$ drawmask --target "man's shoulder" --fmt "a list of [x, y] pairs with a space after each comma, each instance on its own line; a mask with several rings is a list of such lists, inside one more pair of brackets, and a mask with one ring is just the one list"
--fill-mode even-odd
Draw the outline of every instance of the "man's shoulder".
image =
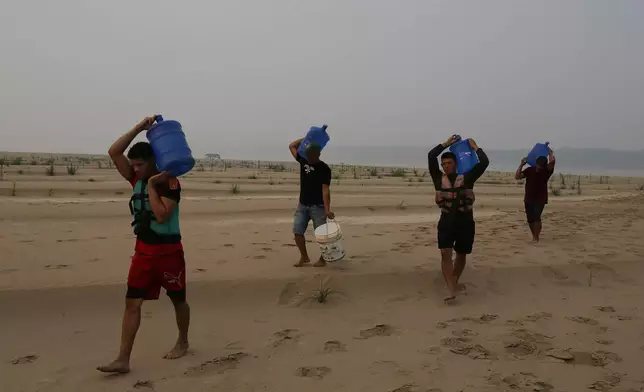
[[324, 161], [320, 161], [319, 164], [319, 166], [326, 170], [331, 170], [329, 165], [327, 165]]

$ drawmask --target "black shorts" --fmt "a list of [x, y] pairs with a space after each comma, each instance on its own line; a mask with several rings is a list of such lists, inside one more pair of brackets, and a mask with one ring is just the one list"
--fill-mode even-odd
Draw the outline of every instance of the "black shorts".
[[527, 221], [528, 223], [541, 222], [541, 216], [544, 210], [545, 204], [541, 203], [531, 203], [525, 202], [525, 210]]
[[450, 217], [446, 215], [442, 215], [438, 224], [438, 249], [454, 249], [455, 252], [462, 254], [471, 254], [472, 252], [475, 234], [475, 223], [473, 217], [469, 216], [463, 217], [458, 216], [454, 217]]

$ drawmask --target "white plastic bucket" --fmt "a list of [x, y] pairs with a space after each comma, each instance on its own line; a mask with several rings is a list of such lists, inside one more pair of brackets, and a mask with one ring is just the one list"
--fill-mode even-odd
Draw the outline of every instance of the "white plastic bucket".
[[327, 262], [335, 262], [344, 258], [345, 252], [342, 242], [342, 233], [339, 225], [335, 220], [330, 220], [325, 224], [320, 226], [315, 229], [315, 236], [320, 248], [323, 260]]

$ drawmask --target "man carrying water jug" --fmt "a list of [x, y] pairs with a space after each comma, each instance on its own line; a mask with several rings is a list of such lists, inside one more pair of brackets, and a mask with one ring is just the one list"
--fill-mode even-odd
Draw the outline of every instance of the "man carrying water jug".
[[133, 192], [129, 205], [133, 218], [132, 226], [136, 237], [136, 244], [129, 271], [119, 354], [110, 364], [96, 368], [101, 372], [114, 373], [128, 373], [130, 368], [130, 356], [141, 319], [141, 307], [144, 300], [157, 300], [162, 286], [174, 305], [178, 330], [178, 338], [173, 349], [163, 357], [167, 359], [174, 359], [184, 356], [188, 348], [188, 331], [190, 319], [190, 309], [186, 299], [186, 284], [184, 255], [179, 227], [179, 207], [181, 189], [178, 180], [165, 173], [159, 173], [151, 145], [146, 142], [140, 142], [133, 145], [125, 157], [124, 152], [138, 135], [151, 127], [156, 119], [156, 115], [144, 119], [130, 131], [120, 137], [109, 149], [109, 155], [119, 172], [132, 186]]
[[[459, 281], [465, 268], [467, 255], [472, 252], [475, 234], [475, 224], [473, 214], [473, 206], [475, 199], [473, 190], [474, 184], [485, 171], [489, 164], [489, 160], [486, 154], [477, 145], [474, 140], [468, 139], [470, 146], [477, 154], [479, 161], [470, 171], [464, 174], [457, 174], [457, 158], [455, 154], [449, 151], [441, 155], [444, 150], [460, 140], [456, 136], [452, 136], [448, 140], [432, 149], [428, 155], [429, 170], [433, 181], [436, 192], [435, 201], [442, 211], [438, 224], [438, 247], [441, 253], [442, 265], [442, 271], [448, 292], [445, 302], [454, 301], [459, 287]], [[439, 168], [438, 161], [439, 155], [443, 172]], [[454, 251], [456, 254], [455, 259], [451, 260]]]
[[554, 172], [555, 164], [555, 157], [553, 151], [548, 146], [549, 156], [541, 156], [537, 158], [535, 167], [529, 167], [524, 169], [528, 159], [523, 157], [515, 174], [516, 180], [525, 179], [525, 193], [524, 202], [526, 217], [535, 244], [540, 241], [540, 235], [542, 227], [541, 216], [546, 204], [548, 203], [548, 181]]
[[[321, 146], [313, 142], [308, 145], [304, 151], [306, 159], [302, 158], [298, 153], [298, 149], [303, 139], [299, 139], [290, 143], [289, 148], [292, 155], [300, 165], [300, 192], [299, 203], [294, 216], [293, 229], [296, 244], [300, 252], [300, 260], [293, 266], [301, 267], [310, 263], [310, 259], [307, 252], [306, 243], [304, 235], [307, 229], [310, 220], [315, 228], [325, 224], [327, 219], [334, 219], [335, 215], [330, 208], [330, 186], [332, 174], [328, 165], [320, 160]], [[317, 262], [312, 265], [323, 268], [326, 264], [321, 255]]]

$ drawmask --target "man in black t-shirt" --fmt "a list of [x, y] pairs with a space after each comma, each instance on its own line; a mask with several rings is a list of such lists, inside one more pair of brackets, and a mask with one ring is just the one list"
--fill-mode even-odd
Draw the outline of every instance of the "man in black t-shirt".
[[[292, 155], [300, 165], [300, 192], [299, 203], [294, 216], [293, 229], [296, 244], [301, 254], [300, 260], [293, 266], [300, 267], [311, 262], [307, 252], [305, 239], [304, 235], [307, 229], [309, 221], [313, 220], [314, 229], [326, 223], [327, 217], [332, 219], [336, 216], [330, 209], [330, 194], [331, 170], [327, 164], [320, 160], [321, 147], [315, 143], [309, 144], [305, 150], [306, 159], [301, 157], [297, 151], [303, 139], [299, 139], [289, 144], [289, 149]], [[319, 259], [313, 266], [322, 267], [327, 265], [320, 255]]]

